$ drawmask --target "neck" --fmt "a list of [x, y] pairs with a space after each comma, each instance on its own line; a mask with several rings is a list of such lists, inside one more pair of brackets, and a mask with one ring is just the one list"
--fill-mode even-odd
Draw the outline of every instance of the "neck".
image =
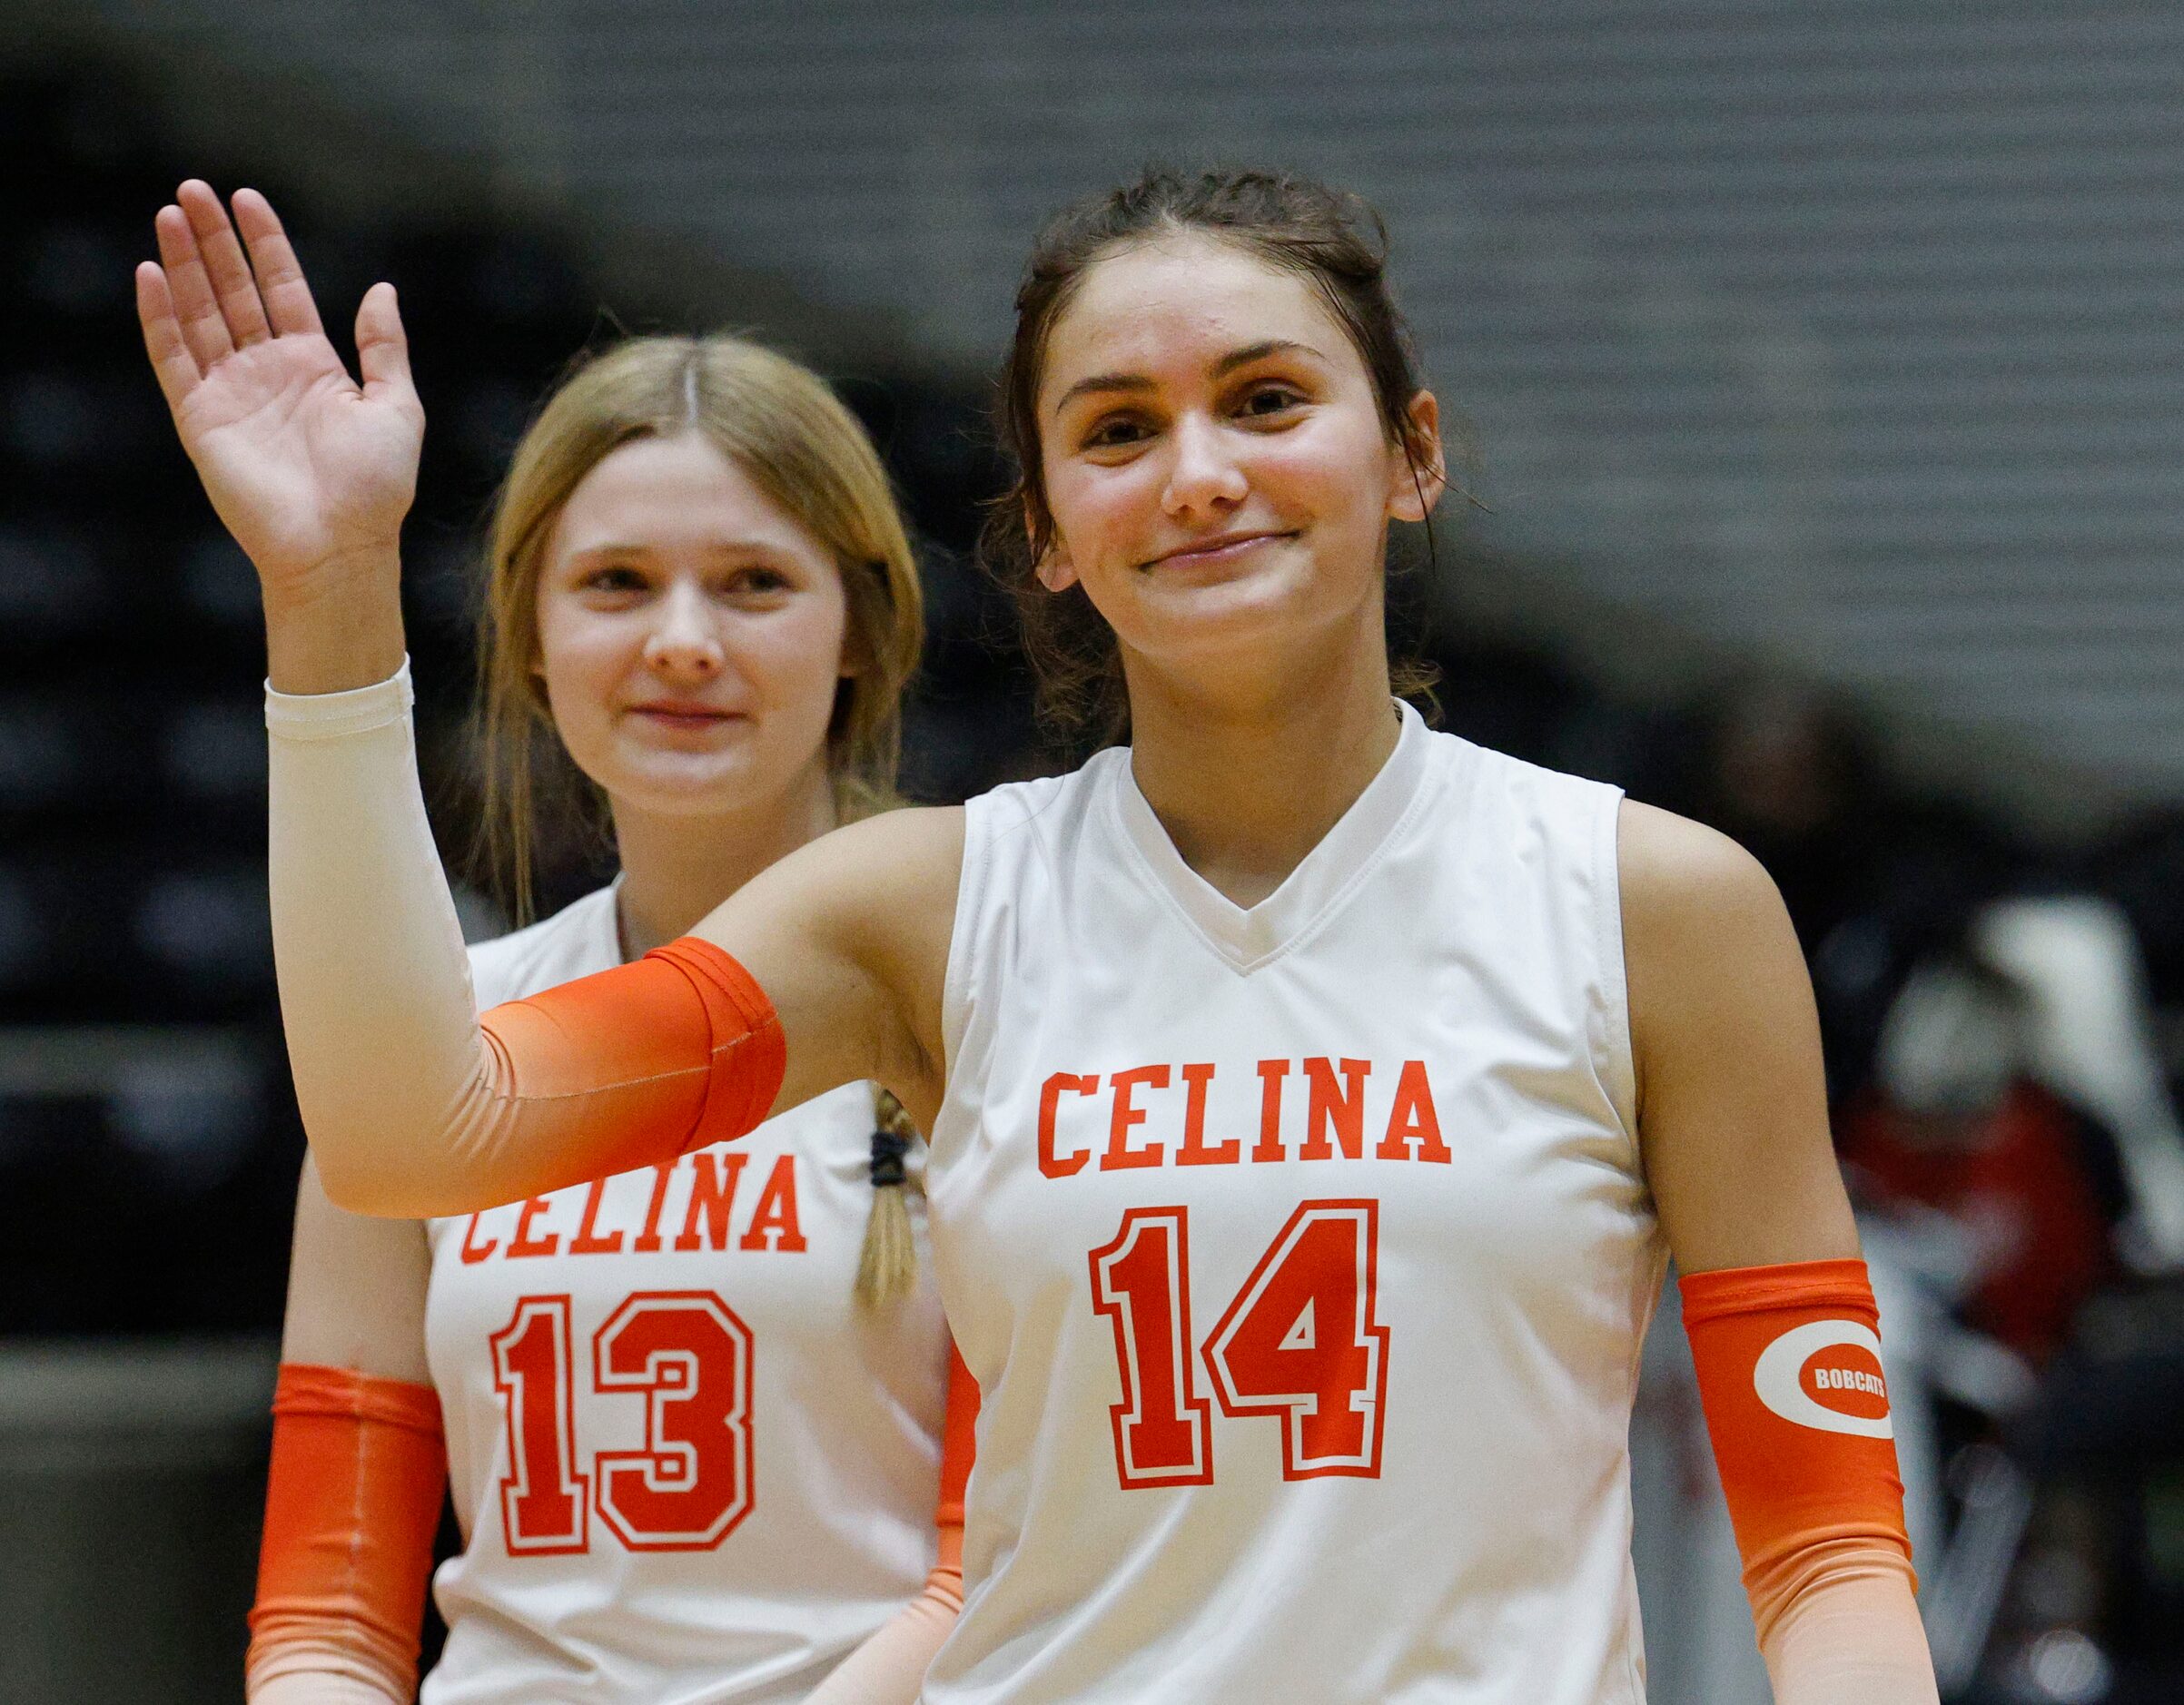
[[752, 877], [836, 825], [831, 782], [823, 764], [814, 764], [781, 794], [737, 812], [708, 816], [653, 813], [613, 801], [614, 829], [623, 873], [618, 895], [618, 920], [625, 958], [634, 958], [689, 931]]
[[1371, 629], [1354, 643], [1288, 660], [1282, 668], [1216, 694], [1199, 682], [1182, 683], [1126, 657], [1132, 724], [1132, 775], [1186, 864], [1234, 903], [1248, 908], [1273, 892], [1372, 782], [1396, 747], [1400, 724], [1392, 711], [1386, 651], [1376, 615]]

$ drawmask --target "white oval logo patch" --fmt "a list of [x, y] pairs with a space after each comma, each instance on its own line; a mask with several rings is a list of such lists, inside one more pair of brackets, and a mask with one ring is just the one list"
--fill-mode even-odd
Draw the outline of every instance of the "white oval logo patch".
[[[1881, 1345], [1877, 1335], [1868, 1327], [1852, 1321], [1823, 1320], [1794, 1327], [1773, 1342], [1756, 1361], [1754, 1375], [1754, 1392], [1769, 1410], [1789, 1422], [1818, 1430], [1873, 1438], [1892, 1439], [1892, 1424], [1888, 1414], [1870, 1417], [1842, 1413], [1820, 1403], [1805, 1390], [1803, 1375], [1812, 1357], [1825, 1348], [1846, 1346], [1866, 1350], [1879, 1361]], [[1885, 1397], [1885, 1390], [1873, 1375], [1847, 1370], [1822, 1370], [1827, 1387]]]

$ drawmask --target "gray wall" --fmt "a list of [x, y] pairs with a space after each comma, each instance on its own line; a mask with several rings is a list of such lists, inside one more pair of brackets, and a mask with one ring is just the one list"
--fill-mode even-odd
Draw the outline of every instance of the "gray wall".
[[2095, 5], [1995, 0], [1021, 0], [1012, 5], [912, 0], [388, 0], [366, 9], [327, 0], [72, 0], [74, 14], [145, 38], [189, 39], [234, 63], [309, 68], [337, 95], [480, 161], [524, 196], [677, 233], [815, 301], [899, 324], [944, 359], [984, 364], [995, 354], [1024, 237], [1049, 207], [1153, 155], [1288, 160], [1373, 194], [1396, 226], [1400, 281], [1434, 373], [1480, 429], [1489, 542], [1568, 559], [1568, 590], [1873, 692], [1908, 725], [1969, 733], [2010, 763], [2058, 765], [2140, 796], [2184, 791], [2184, 488], [2176, 447], [2184, 395], [2184, 8], [2168, 0]]

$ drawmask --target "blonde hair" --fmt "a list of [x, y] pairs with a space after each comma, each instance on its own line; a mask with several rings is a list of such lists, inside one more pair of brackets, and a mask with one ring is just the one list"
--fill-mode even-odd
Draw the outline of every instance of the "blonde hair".
[[[828, 766], [838, 819], [850, 822], [894, 806], [903, 690], [917, 662], [923, 637], [923, 599], [914, 556], [884, 468], [859, 422], [821, 379], [799, 363], [737, 334], [630, 338], [584, 361], [551, 394], [519, 441], [490, 514], [479, 636], [478, 719], [484, 774], [481, 855], [519, 925], [533, 916], [536, 844], [541, 803], [604, 821], [604, 798], [561, 747], [539, 673], [538, 586], [556, 521], [576, 486], [615, 448], [637, 439], [699, 433], [835, 557], [848, 611], [844, 652], [854, 671], [840, 683], [827, 733]], [[875, 1200], [856, 1294], [870, 1305], [888, 1302], [914, 1284], [915, 1261], [898, 1146], [910, 1123], [893, 1096], [875, 1086]]]

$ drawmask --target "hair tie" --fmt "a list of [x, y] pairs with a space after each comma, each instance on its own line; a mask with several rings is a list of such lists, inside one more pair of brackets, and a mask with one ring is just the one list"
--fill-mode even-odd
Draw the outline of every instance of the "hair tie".
[[904, 1186], [906, 1179], [904, 1158], [909, 1147], [909, 1138], [880, 1126], [873, 1132], [871, 1158], [869, 1167], [871, 1180], [875, 1189]]

